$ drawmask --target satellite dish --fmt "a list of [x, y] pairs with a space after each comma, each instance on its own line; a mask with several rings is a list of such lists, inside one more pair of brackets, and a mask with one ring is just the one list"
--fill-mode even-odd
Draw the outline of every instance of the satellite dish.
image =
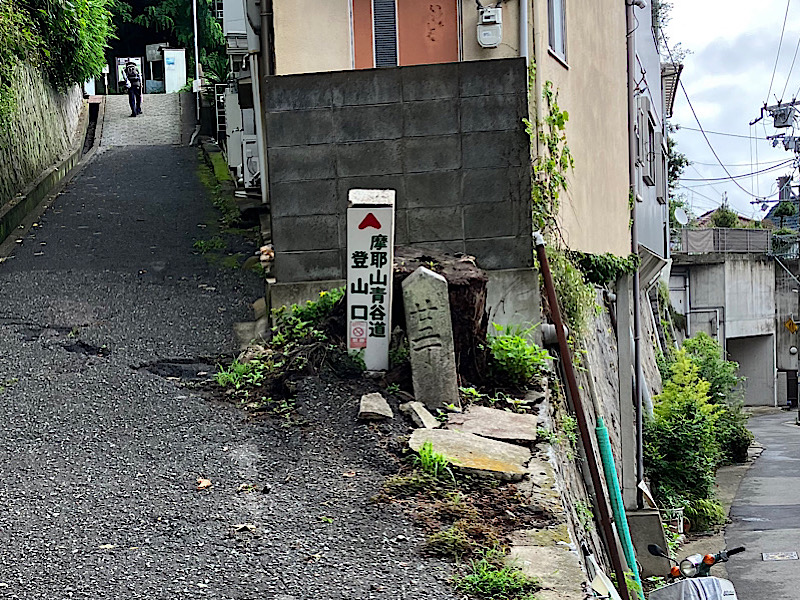
[[674, 214], [675, 219], [680, 225], [684, 226], [688, 224], [689, 219], [687, 214], [683, 208], [677, 207]]

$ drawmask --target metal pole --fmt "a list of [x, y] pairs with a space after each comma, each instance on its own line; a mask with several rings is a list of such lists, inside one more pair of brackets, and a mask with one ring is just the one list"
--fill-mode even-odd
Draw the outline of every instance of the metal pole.
[[200, 123], [200, 74], [199, 51], [198, 24], [197, 0], [192, 0], [193, 17], [194, 39], [195, 72], [195, 84], [194, 84], [196, 91], [196, 112], [197, 122]]
[[570, 396], [574, 406], [579, 430], [589, 469], [599, 512], [599, 518], [617, 580], [617, 587], [623, 599], [629, 600], [630, 596], [627, 587], [617, 540], [612, 527], [612, 520], [608, 502], [605, 495], [600, 472], [591, 442], [590, 433], [575, 374], [571, 355], [547, 257], [544, 240], [540, 233], [535, 233], [534, 238], [537, 254], [551, 315], [557, 334], [559, 350]]
[[[635, 256], [639, 254], [636, 187], [636, 133], [635, 128], [636, 120], [635, 93], [636, 83], [634, 69], [636, 64], [635, 33], [636, 28], [634, 14], [633, 0], [626, 0], [627, 58], [627, 79], [628, 91], [629, 175], [630, 193], [633, 198], [631, 210], [631, 251]], [[633, 300], [634, 378], [634, 398], [636, 433], [636, 461], [637, 503], [638, 508], [643, 508], [643, 495], [638, 486], [644, 479], [643, 444], [643, 403], [641, 349], [641, 315], [640, 276], [638, 268], [633, 274]]]

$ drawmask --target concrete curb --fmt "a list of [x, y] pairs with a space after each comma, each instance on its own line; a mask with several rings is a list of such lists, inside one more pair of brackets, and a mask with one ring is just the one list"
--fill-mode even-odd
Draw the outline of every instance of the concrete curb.
[[[85, 163], [83, 153], [83, 145], [88, 127], [89, 117], [88, 102], [85, 102], [77, 132], [68, 156], [46, 170], [19, 195], [0, 209], [0, 256], [7, 256], [15, 244], [13, 233], [23, 234], [49, 205], [54, 197]], [[87, 156], [93, 155], [94, 147]], [[98, 112], [98, 122], [101, 116]]]

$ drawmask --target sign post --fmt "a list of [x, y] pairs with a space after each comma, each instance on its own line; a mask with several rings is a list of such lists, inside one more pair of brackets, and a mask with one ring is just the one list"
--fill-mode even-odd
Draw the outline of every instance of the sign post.
[[389, 347], [391, 336], [391, 319], [393, 268], [395, 190], [364, 190], [352, 189], [348, 193], [347, 232], [347, 314], [348, 352], [362, 354], [367, 370], [387, 370], [389, 366]]

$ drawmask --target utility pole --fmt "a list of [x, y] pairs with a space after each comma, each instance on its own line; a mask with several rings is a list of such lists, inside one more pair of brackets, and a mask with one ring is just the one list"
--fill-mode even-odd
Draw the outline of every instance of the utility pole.
[[196, 96], [196, 114], [197, 122], [200, 123], [200, 75], [199, 52], [198, 25], [198, 21], [197, 0], [192, 0], [193, 17], [194, 37], [195, 76], [195, 81], [193, 85]]

